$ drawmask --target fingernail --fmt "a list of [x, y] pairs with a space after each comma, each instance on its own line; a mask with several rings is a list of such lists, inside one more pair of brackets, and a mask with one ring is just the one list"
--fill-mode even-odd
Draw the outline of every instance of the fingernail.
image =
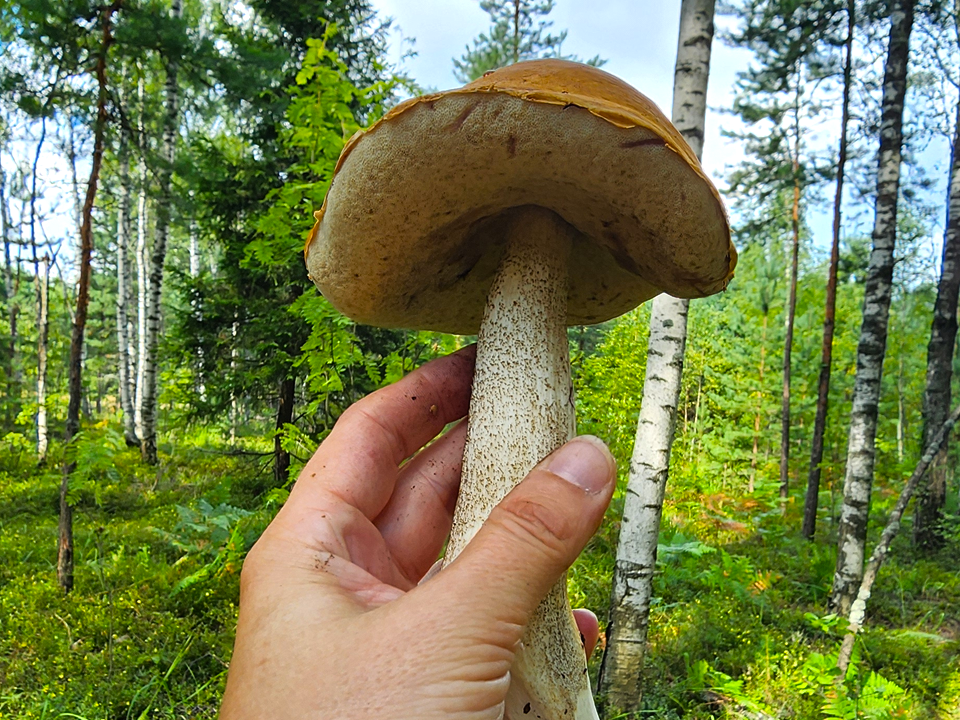
[[554, 452], [548, 459], [545, 469], [559, 476], [590, 494], [596, 494], [605, 490], [615, 469], [615, 462], [604, 443], [596, 437], [587, 435], [575, 438]]

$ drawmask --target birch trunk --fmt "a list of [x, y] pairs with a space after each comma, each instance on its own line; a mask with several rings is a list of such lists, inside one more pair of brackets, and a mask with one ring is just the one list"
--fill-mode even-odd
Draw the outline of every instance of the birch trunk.
[[[639, 706], [642, 689], [641, 679], [647, 639], [650, 605], [663, 500], [675, 428], [685, 347], [688, 301], [660, 295], [652, 303], [646, 374], [642, 404], [631, 463], [617, 555], [607, 636], [608, 642], [601, 669], [600, 688], [609, 709], [632, 711]], [[681, 7], [672, 119], [699, 158], [702, 152], [708, 75], [714, 26], [715, 0], [683, 0]]]
[[49, 308], [49, 277], [50, 259], [48, 255], [44, 255], [40, 262], [37, 280], [39, 300], [38, 323], [38, 365], [37, 400], [38, 464], [45, 464], [48, 448], [48, 423], [46, 403], [46, 380], [48, 364]]
[[136, 374], [134, 393], [134, 412], [135, 436], [139, 445], [139, 439], [143, 437], [142, 419], [147, 330], [147, 302], [149, 287], [149, 271], [147, 249], [147, 215], [148, 211], [147, 194], [148, 179], [146, 161], [147, 144], [144, 125], [145, 81], [141, 70], [138, 86], [139, 113], [138, 117], [139, 183], [138, 206], [138, 236], [136, 254], [138, 285], [138, 292]]
[[925, 447], [923, 456], [902, 491], [868, 563], [858, 590], [857, 596], [850, 609], [848, 628], [838, 658], [838, 667], [841, 671], [841, 681], [845, 674], [852, 654], [855, 638], [863, 624], [865, 618], [866, 604], [870, 597], [877, 574], [899, 529], [903, 514], [912, 496], [927, 470], [946, 446], [946, 441], [953, 427], [960, 418], [960, 407], [957, 407], [942, 423]]
[[[92, 214], [97, 192], [108, 116], [107, 106], [108, 96], [106, 65], [108, 50], [113, 41], [111, 23], [113, 13], [120, 8], [122, 0], [116, 0], [113, 5], [102, 8], [102, 38], [95, 69], [99, 89], [91, 168], [82, 209], [80, 269], [75, 320], [72, 330], [68, 371], [69, 398], [65, 431], [65, 440], [68, 445], [80, 429], [80, 410], [82, 390], [82, 359], [85, 327], [88, 309], [93, 243]], [[72, 463], [64, 463], [59, 502], [58, 553], [57, 573], [59, 585], [65, 593], [73, 588], [73, 550], [72, 509], [67, 500], [70, 476], [74, 468]]]
[[42, 464], [45, 460], [48, 444], [48, 432], [45, 402], [46, 386], [47, 358], [46, 348], [48, 323], [45, 316], [48, 309], [49, 265], [45, 264], [41, 274], [41, 263], [37, 253], [38, 248], [36, 230], [37, 223], [36, 210], [38, 166], [46, 136], [46, 116], [41, 116], [41, 132], [36, 147], [31, 173], [31, 186], [29, 198], [29, 235], [34, 273], [37, 327], [38, 331], [37, 398], [37, 447], [38, 463]]
[[897, 206], [901, 159], [903, 110], [906, 87], [910, 32], [912, 28], [914, 0], [894, 0], [883, 90], [875, 223], [873, 233], [873, 247], [867, 272], [861, 332], [857, 355], [857, 367], [849, 433], [844, 497], [839, 524], [838, 556], [829, 605], [832, 610], [847, 615], [862, 578], [868, 517], [875, 459], [875, 442], [883, 360], [885, 355], [897, 226]]
[[[926, 384], [923, 402], [923, 446], [929, 444], [931, 436], [944, 421], [950, 407], [953, 356], [958, 326], [957, 321], [958, 296], [960, 292], [960, 102], [958, 102], [952, 158], [946, 229], [944, 238], [941, 271], [928, 348]], [[944, 540], [941, 524], [946, 496], [947, 456], [945, 448], [934, 459], [926, 484], [921, 487], [914, 515], [914, 541], [922, 549], [932, 551], [942, 547]]]
[[12, 402], [7, 402], [7, 416], [8, 424], [12, 424], [13, 420], [19, 413], [21, 394], [22, 377], [18, 355], [18, 321], [19, 307], [16, 300], [16, 288], [13, 276], [13, 263], [10, 252], [11, 240], [11, 225], [9, 209], [9, 197], [6, 186], [6, 173], [0, 163], [0, 219], [4, 253], [4, 290], [9, 322], [9, 337], [7, 374], [10, 384], [8, 392]]
[[[150, 283], [148, 306], [141, 418], [142, 422], [141, 453], [143, 461], [152, 465], [157, 463], [156, 431], [157, 396], [157, 352], [162, 310], [161, 301], [164, 266], [172, 203], [171, 184], [176, 143], [178, 112], [179, 89], [177, 84], [178, 58], [172, 53], [166, 64], [166, 104], [164, 121], [162, 158], [160, 170], [155, 234], [151, 260]], [[171, 17], [178, 21], [181, 13], [181, 0], [174, 0], [171, 4]]]
[[802, 535], [809, 540], [814, 538], [819, 495], [825, 431], [829, 400], [829, 392], [832, 370], [832, 356], [835, 320], [843, 189], [847, 156], [848, 130], [850, 115], [850, 100], [852, 84], [852, 50], [856, 20], [855, 0], [847, 0], [847, 33], [845, 52], [841, 124], [833, 214], [832, 241], [827, 282], [820, 372], [818, 386], [818, 397], [815, 416], [802, 528]]
[[117, 322], [118, 354], [118, 379], [121, 409], [123, 415], [124, 435], [128, 445], [139, 445], [136, 434], [133, 398], [131, 394], [132, 358], [131, 350], [130, 325], [127, 309], [129, 301], [130, 277], [128, 252], [131, 226], [130, 217], [131, 198], [129, 149], [127, 145], [130, 137], [124, 132], [120, 139], [119, 168], [120, 190], [117, 223]]

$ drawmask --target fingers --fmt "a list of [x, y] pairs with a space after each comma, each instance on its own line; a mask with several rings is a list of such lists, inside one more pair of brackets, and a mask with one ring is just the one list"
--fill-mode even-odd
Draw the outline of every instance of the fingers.
[[579, 608], [573, 610], [573, 615], [583, 643], [587, 659], [591, 657], [598, 643], [600, 632], [598, 618], [593, 612], [587, 609]]
[[466, 423], [462, 422], [437, 441], [423, 450], [401, 469], [392, 497], [375, 521], [394, 561], [405, 576], [413, 583], [418, 582], [436, 560], [450, 529], [460, 481]]
[[339, 419], [334, 429], [304, 468], [291, 496], [291, 502], [303, 501], [319, 493], [331, 493], [372, 518], [380, 513], [393, 492], [399, 464], [438, 434], [446, 424], [461, 418], [467, 414], [476, 348], [471, 346], [448, 356], [431, 361], [393, 385], [378, 391], [352, 405]]
[[499, 625], [513, 625], [521, 628], [544, 596], [576, 558], [600, 523], [613, 493], [615, 482], [615, 462], [606, 447], [597, 438], [581, 437], [568, 443], [545, 459], [498, 505], [476, 536], [456, 560], [422, 589], [447, 594], [466, 612], [479, 615]]

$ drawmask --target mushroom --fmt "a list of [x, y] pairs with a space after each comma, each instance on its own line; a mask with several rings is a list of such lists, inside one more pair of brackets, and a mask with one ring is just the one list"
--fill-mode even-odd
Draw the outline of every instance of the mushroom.
[[[650, 100], [622, 81], [596, 68], [561, 60], [521, 62], [490, 73], [464, 87], [407, 100], [346, 143], [305, 251], [309, 275], [333, 306], [356, 321], [385, 327], [426, 329], [479, 336], [461, 486], [445, 560], [448, 564], [467, 544], [493, 508], [540, 460], [575, 435], [575, 415], [566, 326], [599, 323], [624, 313], [663, 291], [683, 298], [702, 297], [724, 289], [737, 261], [723, 204], [685, 140]], [[561, 579], [531, 618], [512, 670], [505, 717], [556, 720], [597, 718], [581, 644]]]

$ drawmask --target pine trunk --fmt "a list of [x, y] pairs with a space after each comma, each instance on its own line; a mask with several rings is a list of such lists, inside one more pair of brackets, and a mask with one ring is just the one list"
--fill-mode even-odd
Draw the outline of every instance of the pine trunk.
[[[141, 453], [143, 461], [152, 465], [157, 463], [156, 419], [157, 409], [157, 353], [162, 311], [161, 302], [164, 266], [170, 221], [172, 202], [171, 185], [177, 133], [179, 90], [177, 83], [178, 61], [175, 56], [168, 59], [166, 69], [166, 107], [164, 121], [162, 163], [159, 175], [158, 197], [156, 211], [156, 227], [152, 252], [147, 319], [141, 418], [142, 422]], [[171, 13], [173, 18], [179, 19], [181, 10], [180, 0], [172, 0]]]
[[46, 460], [49, 439], [47, 409], [46, 404], [46, 389], [48, 362], [49, 310], [49, 280], [50, 260], [49, 256], [45, 255], [40, 259], [39, 272], [36, 280], [39, 300], [38, 317], [38, 343], [37, 410], [37, 428], [38, 442], [37, 446], [38, 464], [43, 465]]
[[124, 132], [120, 141], [119, 173], [120, 191], [117, 222], [117, 326], [118, 352], [118, 377], [120, 401], [123, 416], [124, 436], [128, 445], [139, 445], [136, 435], [134, 405], [131, 389], [132, 364], [131, 339], [128, 334], [130, 329], [130, 323], [127, 312], [129, 300], [130, 282], [129, 260], [130, 218], [131, 192], [129, 166], [128, 135]]
[[854, 0], [847, 0], [847, 34], [845, 51], [841, 127], [833, 212], [832, 242], [827, 281], [820, 371], [811, 452], [811, 459], [805, 496], [802, 535], [809, 540], [814, 539], [818, 505], [826, 423], [829, 401], [829, 392], [832, 369], [832, 356], [835, 321], [843, 190], [847, 153], [850, 99], [852, 84], [852, 50], [856, 18]]
[[285, 425], [290, 424], [293, 419], [293, 410], [295, 398], [295, 379], [291, 377], [283, 380], [280, 385], [276, 422], [274, 462], [275, 487], [283, 487], [289, 479], [290, 454], [284, 448], [282, 442], [282, 431]]
[[913, 0], [895, 0], [893, 4], [888, 55], [886, 63], [881, 114], [880, 145], [873, 247], [866, 278], [862, 325], [857, 355], [857, 367], [849, 433], [844, 497], [839, 526], [837, 565], [829, 604], [832, 610], [847, 615], [862, 578], [867, 527], [875, 458], [875, 443], [883, 361], [885, 356], [897, 227], [897, 207], [901, 161], [903, 112], [906, 89], [909, 42], [913, 21]]
[[[958, 102], [952, 158], [946, 229], [944, 238], [941, 271], [928, 348], [926, 386], [923, 401], [923, 446], [929, 444], [932, 435], [946, 418], [951, 401], [952, 364], [958, 326], [957, 319], [958, 297], [960, 293], [960, 102]], [[914, 514], [914, 540], [921, 549], [931, 551], [939, 549], [945, 543], [941, 524], [946, 496], [947, 457], [945, 448], [934, 459], [926, 484], [921, 488]]]
[[[72, 330], [69, 358], [68, 379], [69, 397], [64, 441], [69, 444], [80, 429], [80, 410], [82, 390], [82, 359], [85, 327], [88, 309], [93, 243], [92, 215], [97, 192], [108, 114], [107, 106], [108, 96], [106, 65], [109, 47], [113, 40], [111, 24], [113, 13], [120, 8], [122, 0], [117, 0], [114, 4], [102, 9], [102, 39], [95, 70], [99, 88], [92, 160], [84, 203], [82, 207], [80, 269], [75, 319]], [[72, 508], [68, 502], [69, 479], [75, 464], [64, 462], [59, 501], [58, 554], [57, 572], [59, 585], [64, 592], [72, 590], [74, 570]]]
[[754, 419], [753, 445], [751, 459], [751, 472], [748, 487], [748, 493], [752, 494], [755, 490], [756, 477], [758, 462], [759, 444], [762, 422], [763, 407], [766, 346], [766, 339], [768, 327], [769, 308], [765, 302], [764, 307], [760, 343], [760, 357], [758, 371], [758, 380], [757, 403]]
[[[601, 671], [600, 689], [609, 709], [632, 711], [639, 706], [642, 689], [641, 675], [644, 661], [661, 513], [675, 428], [685, 347], [688, 301], [660, 295], [652, 303], [645, 384], [630, 472], [618, 547], [607, 636], [608, 641]], [[714, 26], [715, 0], [683, 0], [681, 7], [672, 119], [699, 158], [702, 152], [708, 75]]]
[[800, 138], [799, 113], [800, 79], [798, 73], [797, 82], [797, 104], [795, 108], [795, 144], [792, 171], [794, 176], [793, 197], [791, 216], [792, 220], [792, 233], [791, 256], [787, 310], [785, 321], [785, 336], [783, 366], [781, 426], [780, 477], [779, 495], [784, 510], [789, 490], [790, 411], [792, 352], [796, 309], [800, 236], [800, 212], [801, 190], [799, 171]]

